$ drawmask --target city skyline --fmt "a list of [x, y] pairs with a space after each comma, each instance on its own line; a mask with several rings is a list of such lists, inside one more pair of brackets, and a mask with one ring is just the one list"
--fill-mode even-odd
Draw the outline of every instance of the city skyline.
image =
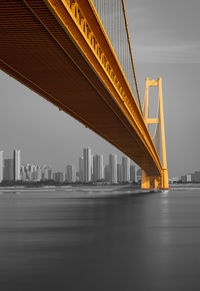
[[13, 154], [13, 158], [4, 158], [4, 151], [0, 150], [0, 182], [5, 181], [38, 181], [53, 180], [59, 182], [66, 182], [70, 183], [77, 182], [85, 183], [105, 181], [114, 184], [124, 182], [138, 182], [137, 173], [141, 179], [140, 169], [126, 156], [122, 156], [120, 165], [117, 154], [109, 154], [108, 159], [108, 165], [104, 161], [104, 156], [101, 154], [97, 154], [93, 155], [91, 148], [83, 148], [81, 156], [77, 157], [78, 163], [78, 167], [73, 166], [75, 163], [71, 164], [65, 163], [65, 166], [57, 171], [47, 163], [46, 164], [26, 163], [21, 163], [21, 150], [14, 149]]

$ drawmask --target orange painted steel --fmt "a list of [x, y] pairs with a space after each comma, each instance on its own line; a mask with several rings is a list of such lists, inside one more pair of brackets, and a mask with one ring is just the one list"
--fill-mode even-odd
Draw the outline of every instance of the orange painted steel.
[[[141, 189], [148, 189], [153, 188], [157, 189], [168, 190], [169, 189], [168, 176], [167, 162], [166, 153], [165, 134], [164, 123], [163, 102], [162, 89], [162, 80], [163, 79], [159, 78], [156, 80], [149, 80], [149, 78], [146, 78], [145, 102], [144, 105], [144, 119], [147, 125], [150, 124], [160, 124], [161, 143], [162, 151], [162, 172], [160, 176], [156, 177], [147, 174], [143, 168], [142, 173]], [[157, 87], [158, 89], [158, 105], [159, 110], [158, 114], [159, 118], [149, 118], [149, 88], [152, 87]]]
[[160, 176], [162, 172], [162, 166], [153, 142], [136, 101], [113, 49], [92, 2], [88, 0], [31, 0], [27, 1], [13, 0], [13, 1], [0, 1], [0, 31], [1, 35], [0, 46], [0, 63], [3, 70], [82, 123], [88, 127], [122, 151], [139, 165], [149, 176]]

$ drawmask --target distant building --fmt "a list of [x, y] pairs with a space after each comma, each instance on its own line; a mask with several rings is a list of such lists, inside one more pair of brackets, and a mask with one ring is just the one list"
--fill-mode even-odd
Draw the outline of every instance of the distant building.
[[21, 179], [20, 174], [20, 169], [21, 163], [20, 165], [21, 161], [20, 154], [20, 150], [14, 150], [13, 156], [14, 168], [14, 180], [17, 181]]
[[109, 165], [110, 179], [110, 183], [117, 183], [117, 155], [110, 154], [109, 157]]
[[36, 167], [36, 181], [41, 181], [42, 179], [42, 170], [40, 166], [38, 164]]
[[21, 165], [20, 170], [20, 176], [22, 181], [26, 181], [27, 177], [26, 176], [25, 166]]
[[84, 181], [83, 176], [84, 170], [84, 166], [83, 157], [79, 157], [79, 170], [78, 174], [79, 178], [79, 182], [83, 182]]
[[94, 182], [101, 181], [104, 177], [104, 172], [103, 159], [103, 155], [95, 155], [93, 158], [93, 180]]
[[131, 165], [130, 168], [130, 181], [133, 182], [137, 182], [136, 167], [133, 165]]
[[3, 180], [3, 169], [4, 165], [3, 160], [3, 151], [0, 151], [0, 184]]
[[84, 148], [83, 151], [83, 166], [84, 170], [83, 175], [83, 181], [86, 183], [91, 182], [92, 168], [92, 164], [91, 149], [89, 148]]
[[191, 181], [191, 174], [189, 174], [187, 175], [181, 176], [181, 182], [184, 183], [190, 183]]
[[53, 180], [53, 169], [52, 168], [48, 168], [48, 180]]
[[41, 167], [42, 171], [42, 181], [44, 181], [48, 180], [48, 167], [44, 165], [44, 166]]
[[200, 183], [200, 171], [195, 171], [191, 176], [191, 182], [196, 183]]
[[137, 168], [137, 180], [138, 182], [142, 180], [142, 171], [140, 167], [138, 170]]
[[110, 174], [109, 165], [105, 165], [104, 170], [104, 180], [107, 182], [111, 181], [110, 180]]
[[3, 179], [9, 181], [13, 181], [14, 179], [14, 166], [13, 159], [5, 159], [4, 162], [4, 170]]
[[127, 157], [122, 157], [122, 182], [130, 182], [130, 159]]
[[91, 181], [93, 181], [93, 155], [91, 153]]
[[56, 182], [63, 183], [64, 181], [64, 173], [62, 172], [56, 172], [54, 175], [54, 179]]
[[65, 181], [69, 183], [75, 182], [76, 180], [76, 172], [75, 167], [71, 165], [67, 165], [66, 167], [65, 176]]
[[171, 177], [173, 178], [169, 179], [169, 183], [171, 184], [175, 184], [180, 182], [181, 181], [179, 177]]
[[117, 182], [120, 183], [122, 182], [122, 165], [121, 164], [117, 164]]

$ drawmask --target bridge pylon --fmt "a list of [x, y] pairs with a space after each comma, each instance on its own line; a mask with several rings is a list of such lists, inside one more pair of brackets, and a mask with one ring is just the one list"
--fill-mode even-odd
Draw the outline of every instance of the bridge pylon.
[[[164, 190], [165, 189], [169, 189], [168, 178], [168, 171], [167, 167], [166, 150], [165, 138], [164, 119], [163, 106], [162, 85], [162, 80], [163, 79], [159, 78], [156, 80], [151, 80], [148, 78], [146, 78], [145, 100], [144, 107], [144, 118], [146, 125], [151, 124], [160, 124], [161, 143], [162, 153], [162, 171], [160, 176], [158, 177], [154, 177], [150, 176], [143, 170], [142, 169], [142, 174], [141, 189], [160, 189]], [[158, 87], [158, 103], [159, 109], [157, 118], [149, 118], [149, 87]]]

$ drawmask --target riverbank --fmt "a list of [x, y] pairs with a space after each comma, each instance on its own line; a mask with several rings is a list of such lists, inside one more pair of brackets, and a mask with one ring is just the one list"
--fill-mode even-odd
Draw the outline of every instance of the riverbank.
[[128, 194], [139, 192], [141, 191], [140, 188], [133, 185], [128, 184], [129, 185], [78, 185], [74, 186], [70, 185], [66, 186], [50, 186], [34, 187], [18, 186], [4, 187], [0, 187], [0, 193], [1, 195], [7, 193], [17, 194], [28, 193], [50, 193], [55, 192], [64, 194], [64, 196], [71, 196], [75, 197], [92, 196], [90, 195], [97, 196], [104, 196], [109, 194], [114, 195], [118, 195], [122, 193], [122, 192]]

